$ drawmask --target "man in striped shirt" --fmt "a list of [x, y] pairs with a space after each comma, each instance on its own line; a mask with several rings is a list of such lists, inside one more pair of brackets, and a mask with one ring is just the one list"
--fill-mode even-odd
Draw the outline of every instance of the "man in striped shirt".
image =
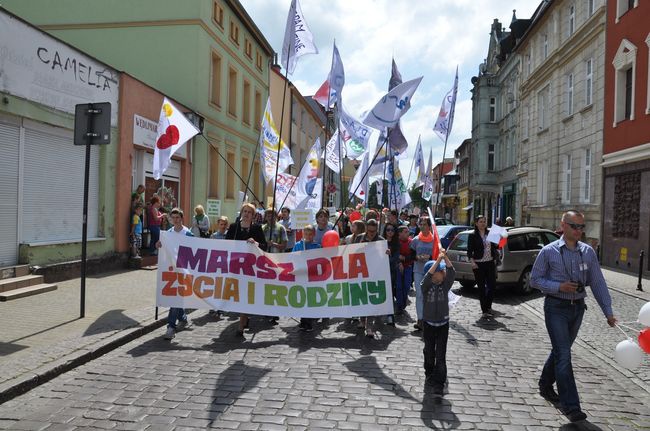
[[[589, 286], [610, 327], [614, 327], [617, 321], [612, 311], [611, 298], [596, 255], [592, 247], [579, 241], [585, 228], [584, 215], [574, 210], [563, 213], [561, 224], [563, 234], [561, 238], [545, 246], [536, 258], [531, 274], [531, 284], [545, 294], [544, 310], [546, 327], [552, 344], [552, 350], [545, 364], [539, 381], [540, 395], [553, 403], [560, 402], [563, 411], [572, 422], [586, 419], [586, 415], [582, 412], [571, 362], [571, 347], [578, 333], [586, 307], [584, 299], [586, 295], [585, 287]], [[553, 383], [557, 383], [559, 395], [553, 389]]]

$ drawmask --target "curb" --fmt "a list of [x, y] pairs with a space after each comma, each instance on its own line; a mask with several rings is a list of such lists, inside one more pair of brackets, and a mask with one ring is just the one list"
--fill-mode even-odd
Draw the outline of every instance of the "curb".
[[24, 375], [0, 384], [0, 405], [37, 387], [63, 374], [104, 355], [124, 345], [165, 325], [166, 319], [142, 321], [139, 326], [125, 329], [99, 342], [87, 349], [81, 349], [57, 359], [52, 362]]

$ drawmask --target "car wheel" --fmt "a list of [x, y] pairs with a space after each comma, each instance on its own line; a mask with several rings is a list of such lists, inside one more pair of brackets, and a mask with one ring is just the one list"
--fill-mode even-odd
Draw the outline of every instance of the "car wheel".
[[518, 290], [520, 294], [527, 295], [533, 292], [533, 288], [531, 282], [531, 267], [525, 268], [520, 277], [518, 284]]
[[461, 281], [460, 283], [463, 289], [468, 289], [466, 290], [472, 289], [475, 285], [475, 281]]

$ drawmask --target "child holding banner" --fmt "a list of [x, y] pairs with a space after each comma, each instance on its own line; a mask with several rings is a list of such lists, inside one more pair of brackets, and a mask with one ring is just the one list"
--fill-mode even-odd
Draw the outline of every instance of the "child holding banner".
[[432, 386], [434, 394], [442, 397], [447, 376], [446, 359], [446, 351], [449, 328], [449, 291], [454, 282], [455, 271], [451, 262], [446, 255], [445, 251], [441, 250], [438, 257], [435, 261], [428, 261], [424, 267], [425, 273], [421, 286], [424, 303], [423, 319], [424, 359], [424, 365], [426, 380], [426, 384]]
[[[293, 252], [302, 251], [321, 248], [321, 246], [314, 242], [315, 232], [315, 228], [311, 225], [306, 225], [303, 229], [303, 239], [295, 244], [293, 248]], [[301, 318], [300, 321], [299, 328], [310, 333], [313, 329], [313, 319], [309, 318]]]
[[[163, 337], [168, 340], [174, 339], [176, 331], [184, 329], [190, 325], [185, 309], [172, 307], [169, 311], [168, 316], [168, 322], [166, 334]], [[189, 228], [183, 225], [183, 211], [178, 208], [173, 208], [170, 213], [170, 217], [173, 225], [168, 231], [179, 235], [194, 236]], [[161, 247], [160, 239], [156, 244], [157, 249]]]

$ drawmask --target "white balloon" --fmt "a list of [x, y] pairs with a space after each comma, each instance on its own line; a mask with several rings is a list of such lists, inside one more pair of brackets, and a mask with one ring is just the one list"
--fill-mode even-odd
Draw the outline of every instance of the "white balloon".
[[634, 342], [630, 338], [617, 344], [615, 352], [615, 359], [620, 365], [628, 369], [635, 369], [642, 363], [643, 357], [643, 350]]
[[650, 327], [650, 302], [647, 302], [640, 310], [638, 320], [640, 323], [648, 327]]

